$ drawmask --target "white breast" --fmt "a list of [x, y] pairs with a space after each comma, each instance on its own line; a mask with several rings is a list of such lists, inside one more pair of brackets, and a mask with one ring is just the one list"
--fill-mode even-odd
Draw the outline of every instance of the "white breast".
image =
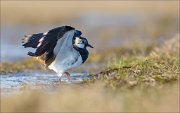
[[65, 51], [60, 51], [53, 62], [48, 66], [49, 68], [53, 70], [57, 73], [58, 73], [58, 76], [62, 76], [63, 73], [67, 70], [71, 68], [75, 68], [82, 64], [83, 60], [82, 62], [82, 58], [79, 53], [80, 52], [77, 52], [73, 47], [71, 50]]

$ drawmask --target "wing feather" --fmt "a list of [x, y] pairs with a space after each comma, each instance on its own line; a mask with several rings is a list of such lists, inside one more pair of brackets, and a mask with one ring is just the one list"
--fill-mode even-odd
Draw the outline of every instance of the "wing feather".
[[[54, 55], [54, 50], [57, 44], [58, 40], [62, 40], [60, 39], [65, 38], [67, 37], [64, 37], [65, 33], [69, 32], [68, 31], [74, 30], [76, 29], [70, 26], [61, 26], [63, 27], [58, 27], [51, 30], [45, 33], [41, 33], [25, 36], [25, 38], [23, 40], [23, 46], [26, 47], [31, 47], [36, 49], [37, 50], [33, 53], [34, 52], [28, 52], [28, 55], [38, 57], [39, 60], [44, 61], [44, 64], [47, 66], [55, 59], [56, 55], [55, 53]], [[78, 33], [82, 34], [81, 33], [80, 30]], [[42, 38], [43, 36], [43, 40]], [[61, 44], [63, 44], [62, 42]]]

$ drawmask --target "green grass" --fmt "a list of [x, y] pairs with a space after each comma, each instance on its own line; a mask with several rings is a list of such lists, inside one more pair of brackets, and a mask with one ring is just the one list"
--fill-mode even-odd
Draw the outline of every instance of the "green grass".
[[[142, 47], [135, 47], [127, 49], [125, 49], [127, 53], [123, 54], [122, 49], [119, 53], [116, 49], [114, 53], [116, 53], [111, 60], [107, 60], [107, 59], [104, 61], [108, 61], [107, 67], [103, 70], [96, 74], [90, 74], [96, 79], [94, 79], [89, 82], [94, 82], [98, 80], [104, 83], [106, 87], [110, 87], [114, 89], [121, 89], [129, 87], [131, 88], [135, 86], [160, 86], [163, 84], [171, 82], [175, 82], [179, 81], [180, 70], [179, 49], [179, 35], [177, 34], [171, 39], [164, 42], [160, 47], [153, 46], [148, 46], [142, 50]], [[108, 57], [108, 54], [104, 54], [105, 57]], [[133, 53], [132, 51], [137, 51]]]
[[8, 74], [12, 73], [23, 72], [29, 70], [37, 70], [44, 69], [43, 66], [38, 63], [37, 62], [35, 59], [27, 59], [25, 60], [19, 61], [11, 63], [7, 62], [4, 62], [0, 63], [0, 74]]
[[[158, 56], [160, 57], [138, 57], [122, 58], [118, 59], [115, 61], [111, 63], [109, 63], [108, 68], [104, 70], [97, 74], [92, 74], [92, 76], [98, 76], [99, 79], [104, 82], [106, 86], [111, 87], [114, 89], [124, 87], [132, 87], [137, 85], [144, 86], [154, 86], [159, 85], [165, 83], [171, 82], [178, 81], [180, 72], [179, 68], [180, 66], [180, 62], [178, 58], [170, 58], [162, 56]], [[96, 81], [96, 79], [93, 80]]]

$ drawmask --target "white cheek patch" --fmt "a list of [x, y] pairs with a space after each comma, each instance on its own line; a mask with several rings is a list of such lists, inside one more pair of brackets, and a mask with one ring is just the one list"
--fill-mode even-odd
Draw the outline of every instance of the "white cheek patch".
[[77, 44], [81, 41], [79, 38], [76, 38], [75, 41], [76, 45]]

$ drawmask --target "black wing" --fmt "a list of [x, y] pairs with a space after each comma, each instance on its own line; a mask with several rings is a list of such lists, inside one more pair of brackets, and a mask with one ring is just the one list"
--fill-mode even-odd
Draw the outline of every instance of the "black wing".
[[[76, 29], [70, 26], [63, 26], [61, 27], [55, 28], [51, 30], [45, 34], [45, 33], [34, 34], [29, 36], [24, 38], [23, 45], [25, 48], [28, 47], [36, 48], [36, 49], [35, 53], [29, 52], [28, 53], [29, 56], [33, 56], [38, 57], [40, 56], [40, 60], [41, 58], [46, 64], [50, 64], [54, 58], [55, 57], [53, 51], [55, 47], [58, 40], [58, 39], [62, 38], [65, 33], [71, 30], [72, 30]], [[82, 34], [81, 33], [80, 30], [78, 33]], [[39, 45], [37, 44], [42, 43]], [[43, 38], [43, 40], [40, 39]], [[24, 39], [26, 38], [26, 40]]]
[[64, 27], [60, 27], [50, 30], [44, 38], [41, 45], [37, 48], [35, 54], [34, 52], [34, 56], [39, 56], [45, 53], [46, 52], [53, 52], [54, 47], [55, 47], [58, 40], [58, 39], [62, 38], [65, 33], [71, 30], [74, 30], [75, 28], [68, 26], [62, 26]]
[[25, 35], [23, 39], [22, 40], [23, 45], [26, 49], [28, 47], [37, 48], [38, 44], [39, 44], [39, 40], [44, 36], [43, 33], [39, 33], [37, 34], [29, 35]]

